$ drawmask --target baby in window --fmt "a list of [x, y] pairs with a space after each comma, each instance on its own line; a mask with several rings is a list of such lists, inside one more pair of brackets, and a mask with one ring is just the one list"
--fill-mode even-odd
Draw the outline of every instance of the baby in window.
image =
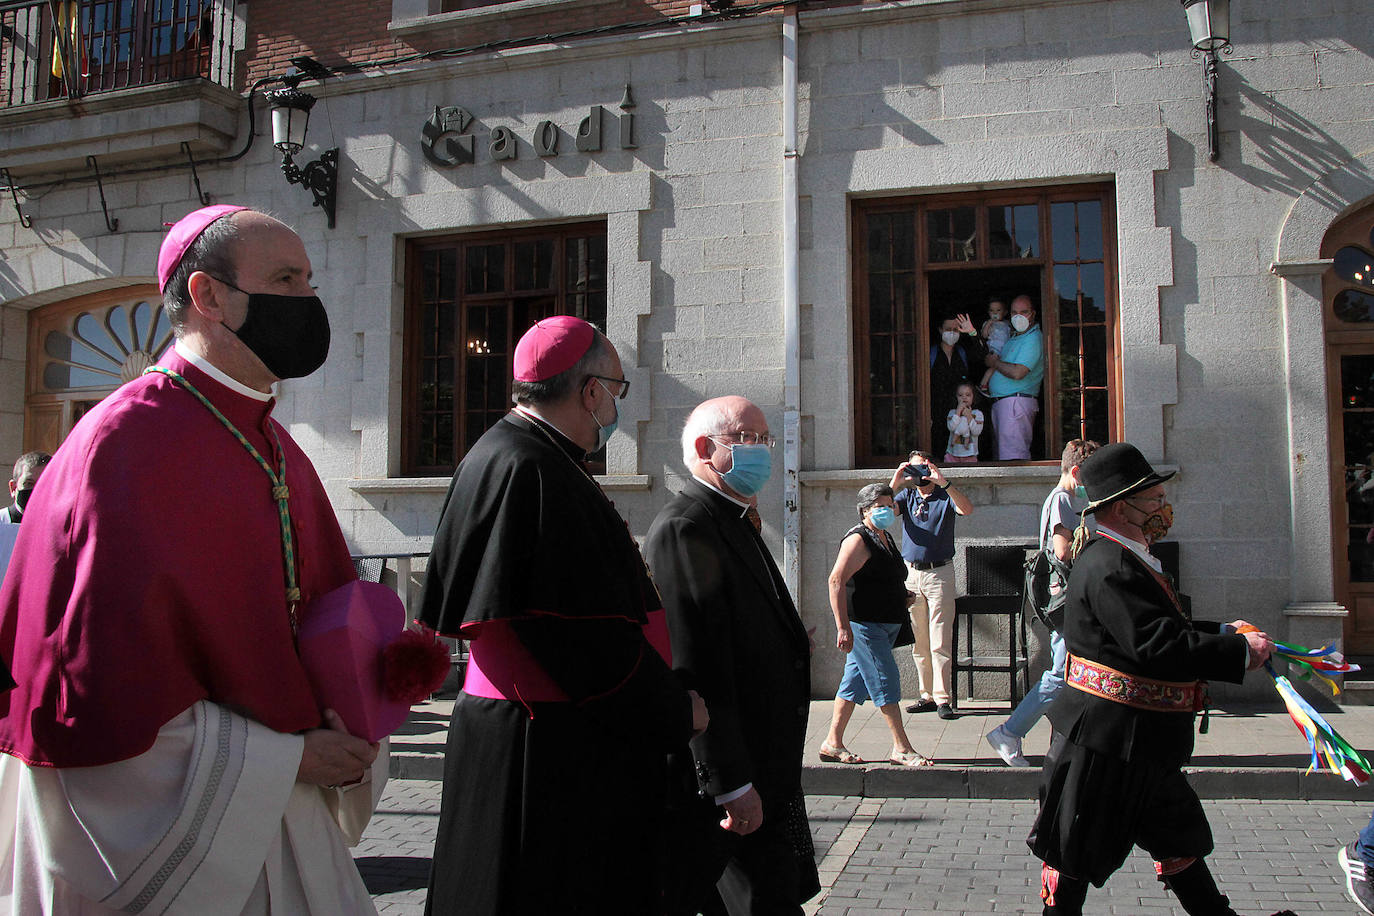
[[947, 427], [950, 433], [944, 463], [974, 463], [978, 462], [979, 438], [984, 426], [984, 413], [973, 407], [974, 391], [972, 384], [966, 382], [959, 385], [956, 390], [956, 404], [947, 414]]
[[[988, 350], [995, 355], [1000, 356], [1004, 345], [1011, 335], [1012, 330], [1007, 317], [1007, 305], [999, 299], [991, 299], [988, 305], [988, 316], [981, 328], [980, 335], [985, 342]], [[989, 368], [985, 373], [980, 384], [979, 389], [985, 396], [989, 395], [988, 387], [995, 369]]]

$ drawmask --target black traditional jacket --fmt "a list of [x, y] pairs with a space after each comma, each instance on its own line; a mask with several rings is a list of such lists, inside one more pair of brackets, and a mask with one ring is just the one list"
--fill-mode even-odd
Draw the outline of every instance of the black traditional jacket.
[[[1216, 680], [1239, 683], [1245, 674], [1249, 652], [1244, 636], [1222, 632], [1219, 623], [1190, 620], [1170, 586], [1129, 549], [1106, 535], [1093, 538], [1075, 561], [1070, 574], [1063, 632], [1072, 663], [1074, 656], [1129, 674], [1170, 682]], [[1140, 709], [1081, 691], [1068, 682], [1048, 714], [1055, 728], [1077, 744], [1126, 760], [1151, 759], [1170, 764], [1185, 763], [1192, 753], [1194, 713]]]

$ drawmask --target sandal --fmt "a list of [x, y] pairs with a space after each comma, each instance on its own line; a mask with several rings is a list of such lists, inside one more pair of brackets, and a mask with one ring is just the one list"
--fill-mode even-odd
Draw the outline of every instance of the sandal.
[[915, 751], [897, 753], [889, 758], [889, 762], [898, 766], [911, 767], [928, 767], [934, 765], [934, 761]]
[[863, 759], [844, 747], [836, 748], [822, 744], [819, 750], [819, 759], [823, 762], [838, 763], [850, 765], [864, 763]]

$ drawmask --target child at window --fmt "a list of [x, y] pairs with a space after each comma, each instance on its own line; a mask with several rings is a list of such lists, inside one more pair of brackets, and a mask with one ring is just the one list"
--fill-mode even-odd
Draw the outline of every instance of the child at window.
[[947, 417], [947, 426], [949, 433], [947, 451], [944, 457], [944, 463], [974, 463], [978, 462], [979, 440], [984, 424], [984, 413], [973, 407], [974, 391], [972, 384], [965, 382], [956, 387], [956, 402], [954, 408], [949, 411]]
[[[1011, 335], [1012, 330], [1007, 317], [1007, 306], [1000, 299], [991, 299], [988, 305], [988, 317], [981, 327], [980, 335], [985, 342], [988, 350], [995, 355], [1000, 356], [1004, 345]], [[994, 369], [990, 368], [984, 373], [979, 389], [986, 397], [989, 393], [988, 388]]]

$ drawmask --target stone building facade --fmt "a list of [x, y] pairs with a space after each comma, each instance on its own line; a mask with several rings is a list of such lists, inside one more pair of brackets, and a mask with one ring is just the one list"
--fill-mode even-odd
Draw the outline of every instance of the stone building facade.
[[[1353, 0], [1313, 0], [1300, 11], [1242, 1], [1231, 8], [1232, 53], [1219, 59], [1219, 160], [1208, 161], [1203, 75], [1178, 4], [1167, 0], [951, 0], [735, 6], [724, 15], [686, 3], [521, 0], [448, 11], [430, 0], [330, 4], [333, 16], [302, 18], [307, 3], [191, 2], [218, 22], [199, 76], [87, 93], [12, 94], [0, 114], [0, 164], [15, 190], [0, 197], [0, 461], [58, 442], [83, 410], [163, 343], [153, 271], [163, 226], [197, 206], [196, 193], [270, 210], [304, 237], [335, 335], [324, 370], [281, 386], [278, 415], [316, 463], [356, 553], [424, 553], [454, 460], [507, 403], [508, 348], [538, 314], [574, 310], [604, 322], [633, 386], [599, 478], [639, 536], [684, 477], [677, 434], [688, 410], [707, 396], [742, 393], [763, 407], [780, 439], [773, 480], [760, 497], [766, 535], [817, 634], [816, 691], [833, 690], [842, 660], [833, 650], [825, 581], [861, 485], [883, 479], [947, 408], [928, 401], [928, 352], [946, 310], [978, 312], [990, 297], [1026, 292], [1036, 303], [1049, 348], [1034, 459], [960, 466], [953, 473], [978, 508], [958, 526], [962, 546], [1030, 541], [1066, 438], [1127, 439], [1178, 474], [1172, 489], [1182, 584], [1205, 617], [1247, 618], [1294, 642], [1345, 639], [1350, 650], [1374, 653], [1374, 560], [1364, 489], [1374, 458], [1374, 420], [1363, 420], [1374, 361], [1374, 286], [1347, 252], [1374, 251], [1373, 11]], [[318, 98], [301, 163], [337, 146], [340, 162], [336, 226], [282, 175], [261, 94], [244, 93], [304, 54], [334, 71], [300, 86]], [[4, 52], [37, 58], [46, 81], [48, 52], [29, 23]], [[119, 55], [82, 34], [92, 70]], [[232, 62], [219, 80], [204, 68]]]

